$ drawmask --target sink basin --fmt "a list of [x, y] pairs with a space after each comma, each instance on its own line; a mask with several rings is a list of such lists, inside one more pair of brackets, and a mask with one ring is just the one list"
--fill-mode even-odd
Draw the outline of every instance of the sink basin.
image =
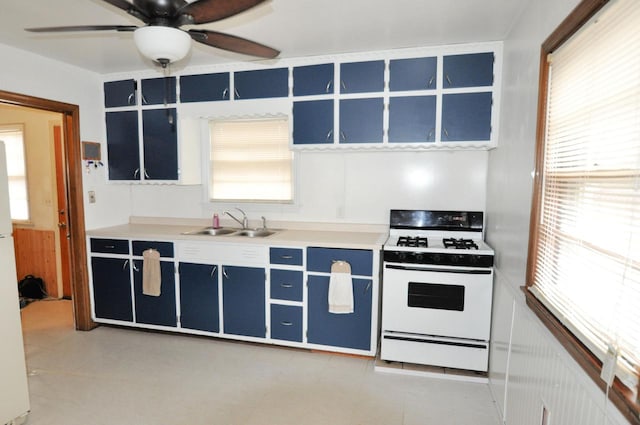
[[211, 236], [227, 235], [233, 233], [237, 231], [237, 229], [220, 227], [222, 228], [205, 227], [207, 228], [186, 232], [182, 234], [193, 235], [213, 235]]
[[266, 229], [245, 229], [237, 232], [234, 236], [257, 237], [266, 237], [274, 234], [276, 232]]

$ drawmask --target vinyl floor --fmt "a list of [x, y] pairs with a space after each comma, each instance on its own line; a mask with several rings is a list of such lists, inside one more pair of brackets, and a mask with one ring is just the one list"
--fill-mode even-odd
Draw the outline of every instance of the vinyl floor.
[[498, 425], [500, 421], [487, 384], [454, 381], [374, 372], [374, 360], [248, 343], [103, 326], [89, 332], [74, 331], [70, 300], [33, 302], [21, 310], [29, 378], [31, 409], [26, 425], [254, 425], [324, 424], [339, 425]]

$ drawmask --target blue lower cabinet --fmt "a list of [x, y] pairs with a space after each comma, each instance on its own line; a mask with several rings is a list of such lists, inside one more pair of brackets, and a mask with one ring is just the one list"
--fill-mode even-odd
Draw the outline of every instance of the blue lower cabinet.
[[414, 143], [435, 142], [436, 104], [436, 96], [412, 96], [410, 97], [394, 97], [390, 98], [389, 111], [389, 143]]
[[382, 143], [383, 139], [383, 120], [384, 102], [382, 98], [369, 98], [365, 99], [346, 99], [340, 100], [340, 113], [339, 111], [340, 123], [339, 141], [341, 144], [362, 143]]
[[212, 332], [219, 332], [219, 302], [218, 279], [218, 266], [214, 265], [186, 263], [179, 263], [180, 297], [180, 318], [181, 328]]
[[300, 270], [289, 270], [271, 269], [270, 274], [270, 294], [272, 299], [278, 299], [303, 302], [303, 272]]
[[442, 100], [442, 124], [441, 139], [443, 142], [452, 141], [489, 141], [491, 137], [492, 92], [481, 92], [478, 93], [444, 94]]
[[223, 266], [222, 274], [223, 284], [223, 328], [225, 334], [230, 334], [262, 338], [266, 337], [265, 290], [266, 281], [264, 268], [228, 266]]
[[349, 314], [336, 314], [328, 312], [328, 300], [329, 276], [308, 275], [308, 332], [307, 339], [309, 343], [338, 347], [365, 350], [371, 350], [372, 297], [372, 279], [353, 279], [354, 312]]
[[121, 258], [111, 258], [91, 257], [94, 309], [95, 317], [99, 319], [106, 319], [117, 320], [133, 322], [133, 315], [131, 293], [130, 268], [129, 260]]
[[136, 317], [136, 323], [175, 327], [177, 326], [175, 286], [175, 266], [173, 262], [160, 261], [161, 277], [161, 287], [159, 296], [143, 295], [143, 260], [134, 260], [134, 293]]
[[302, 342], [302, 323], [303, 315], [301, 306], [294, 306], [271, 304], [271, 338], [274, 339], [299, 342]]

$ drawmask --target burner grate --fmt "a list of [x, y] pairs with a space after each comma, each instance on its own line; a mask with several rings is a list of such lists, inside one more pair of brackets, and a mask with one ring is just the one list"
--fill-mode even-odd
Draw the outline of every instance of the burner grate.
[[459, 238], [461, 239], [451, 238], [443, 238], [443, 244], [445, 248], [460, 249], [475, 249], [475, 250], [479, 249], [478, 245], [471, 239], [467, 239]]
[[426, 237], [420, 237], [402, 236], [398, 238], [397, 246], [408, 247], [424, 248], [428, 247], [428, 242]]

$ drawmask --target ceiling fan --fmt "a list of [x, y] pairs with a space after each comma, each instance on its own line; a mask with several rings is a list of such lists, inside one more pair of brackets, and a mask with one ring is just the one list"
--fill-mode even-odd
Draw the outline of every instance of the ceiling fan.
[[266, 0], [196, 0], [190, 3], [185, 0], [123, 0], [101, 0], [123, 10], [147, 24], [141, 27], [128, 25], [92, 25], [30, 28], [25, 31], [36, 32], [106, 31], [133, 32], [135, 44], [142, 55], [158, 63], [164, 68], [170, 63], [181, 60], [188, 54], [191, 44], [191, 39], [210, 46], [233, 52], [265, 58], [275, 58], [280, 52], [272, 48], [256, 42], [232, 35], [204, 29], [179, 29], [184, 25], [202, 24], [218, 21], [245, 11], [265, 1]]

